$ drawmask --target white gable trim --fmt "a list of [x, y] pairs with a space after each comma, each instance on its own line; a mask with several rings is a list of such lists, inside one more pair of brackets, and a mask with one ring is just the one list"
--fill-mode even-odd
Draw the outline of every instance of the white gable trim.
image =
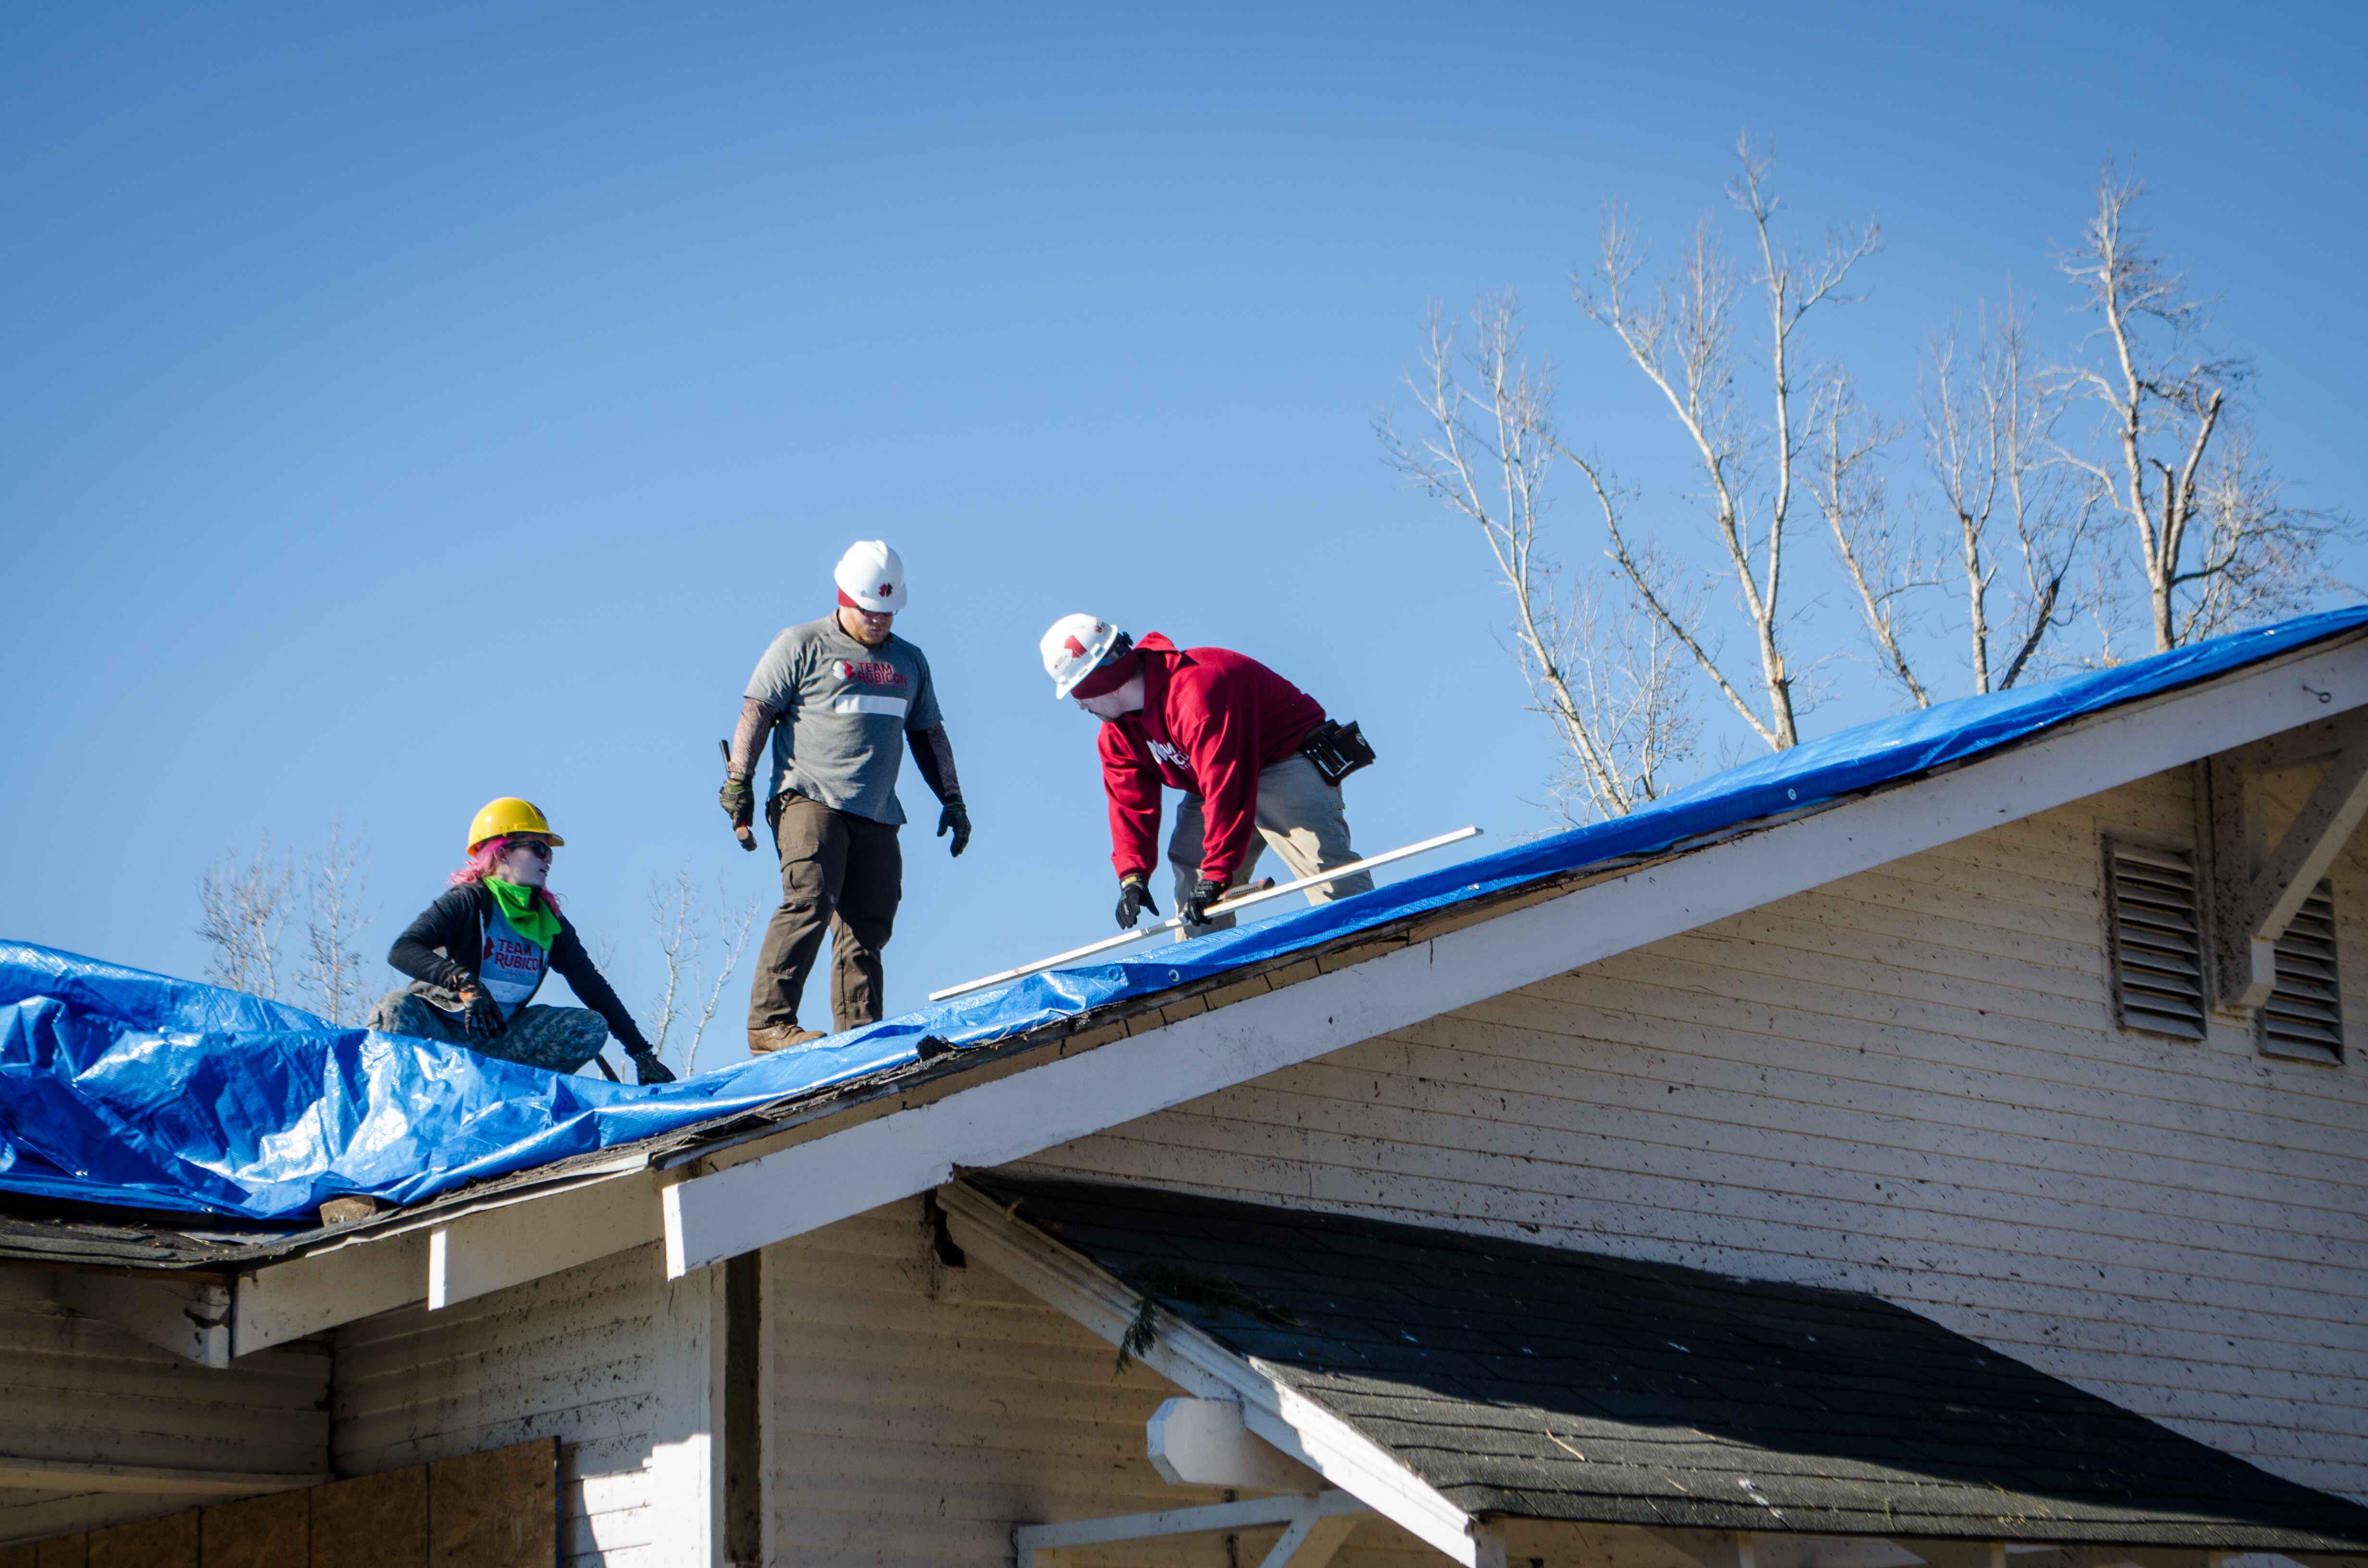
[[1159, 1027], [811, 1141], [696, 1175], [662, 1193], [669, 1276], [784, 1240], [946, 1183], [957, 1167], [993, 1167], [1833, 881], [2279, 733], [2368, 705], [2368, 641], [2356, 637], [2079, 721], [2046, 736], [1919, 780], [1642, 867], [1383, 955]]
[[[237, 1275], [231, 1290], [229, 1352], [233, 1358], [425, 1300], [434, 1308], [557, 1272], [658, 1238], [660, 1217], [645, 1154], [638, 1151], [543, 1184], [507, 1188], [477, 1199], [382, 1219], [359, 1233], [340, 1236], [310, 1251]], [[532, 1223], [518, 1222], [530, 1210]]]
[[[1267, 1375], [1255, 1361], [1230, 1352], [1197, 1327], [1159, 1308], [1157, 1340], [1140, 1358], [1145, 1366], [1199, 1397], [1241, 1402], [1244, 1422], [1252, 1433], [1467, 1568], [1480, 1562], [1474, 1518], [1391, 1453], [1344, 1420]], [[980, 1261], [1115, 1346], [1136, 1316], [1137, 1295], [1086, 1259], [1002, 1211], [983, 1195], [956, 1183], [939, 1191], [952, 1238], [973, 1260]]]

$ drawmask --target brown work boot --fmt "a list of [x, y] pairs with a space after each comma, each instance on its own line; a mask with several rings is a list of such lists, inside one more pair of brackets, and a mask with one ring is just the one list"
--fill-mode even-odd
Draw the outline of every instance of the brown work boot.
[[823, 1031], [802, 1028], [792, 1024], [748, 1029], [747, 1034], [749, 1052], [753, 1055], [759, 1055], [804, 1045], [826, 1038]]

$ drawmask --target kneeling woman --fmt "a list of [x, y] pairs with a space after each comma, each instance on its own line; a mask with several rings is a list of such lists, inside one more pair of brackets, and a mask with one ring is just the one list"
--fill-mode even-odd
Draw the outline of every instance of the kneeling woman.
[[[451, 885], [396, 938], [388, 961], [416, 983], [380, 1000], [367, 1023], [374, 1029], [465, 1046], [483, 1054], [561, 1073], [575, 1073], [591, 1060], [613, 1032], [635, 1062], [641, 1085], [668, 1082], [675, 1076], [658, 1059], [544, 886], [554, 849], [563, 844], [538, 808], [516, 797], [491, 801], [477, 815], [470, 833], [467, 862], [450, 877]], [[556, 970], [589, 1007], [529, 1006], [549, 970]]]

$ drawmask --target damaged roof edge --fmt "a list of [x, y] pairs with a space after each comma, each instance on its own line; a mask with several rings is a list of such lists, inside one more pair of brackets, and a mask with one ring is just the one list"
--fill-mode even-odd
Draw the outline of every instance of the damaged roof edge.
[[956, 1167], [988, 1168], [1859, 871], [2330, 715], [2318, 692], [2340, 691], [2345, 710], [2368, 703], [2368, 654], [2358, 643], [2319, 651], [2313, 663], [2264, 665], [2166, 701], [2128, 703], [2048, 735], [1928, 773], [1908, 787], [1873, 788], [1777, 824], [1730, 824], [1695, 847], [1615, 868], [1572, 868], [1571, 882], [1506, 888], [1500, 900], [1474, 899], [1428, 909], [1417, 918], [1359, 931], [1271, 974], [1163, 1006], [1153, 1022], [1101, 1030], [1092, 1048], [1036, 1057], [1031, 1073], [992, 1079], [819, 1140], [760, 1141], [711, 1153], [665, 1193], [670, 1275], [759, 1247], [939, 1184]]
[[[2105, 724], [2119, 724], [2230, 683], [2264, 687], [2299, 660], [2339, 660], [2354, 666], [2362, 634], [2356, 617], [2296, 647], [2087, 710], [1991, 747], [1786, 811], [1723, 824], [1673, 844], [1554, 869], [1179, 983], [1122, 997], [931, 1060], [901, 1062], [875, 1073], [645, 1138], [479, 1181], [418, 1203], [346, 1224], [231, 1242], [221, 1228], [160, 1218], [120, 1226], [0, 1221], [0, 1258], [145, 1269], [250, 1270], [273, 1261], [329, 1253], [452, 1221], [466, 1216], [647, 1171], [695, 1174], [773, 1153], [1140, 1033], [1142, 1019], [1173, 1022], [1167, 1010], [1224, 993], [1191, 1014], [1284, 989], [1317, 975], [1353, 951], [1359, 963], [1440, 935], [1610, 881], [1643, 876], [1725, 843], [1761, 835], [1879, 797], [1922, 787], [1976, 764], [2001, 762], [2044, 745], [2063, 745]], [[2338, 709], [2316, 691], [2298, 701], [2245, 703], [2252, 731], [2270, 734], [2368, 701], [2368, 684], [2351, 680]], [[136, 1236], [144, 1255], [136, 1263], [125, 1256], [123, 1238]]]

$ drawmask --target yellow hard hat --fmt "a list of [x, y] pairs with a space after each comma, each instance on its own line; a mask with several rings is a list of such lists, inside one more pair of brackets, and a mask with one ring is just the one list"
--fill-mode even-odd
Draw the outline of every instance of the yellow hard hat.
[[532, 803], [518, 797], [502, 797], [490, 801], [476, 813], [469, 834], [468, 849], [472, 853], [488, 839], [514, 834], [536, 834], [556, 846], [564, 844], [564, 840], [552, 832], [543, 812]]

